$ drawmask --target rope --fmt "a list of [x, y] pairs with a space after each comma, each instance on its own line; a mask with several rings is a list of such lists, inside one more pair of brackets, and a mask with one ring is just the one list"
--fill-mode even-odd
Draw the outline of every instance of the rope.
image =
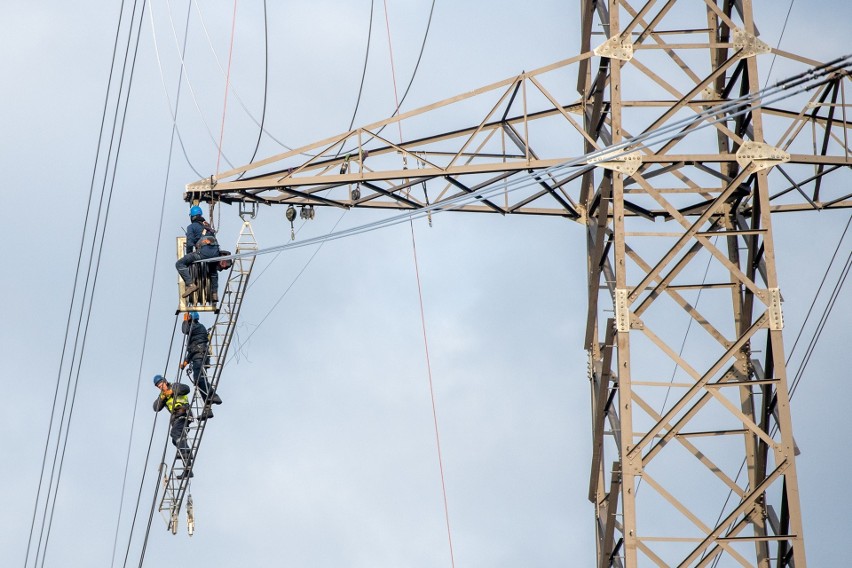
[[[279, 140], [262, 125], [260, 121], [255, 118], [241, 97], [235, 85], [230, 82], [229, 87], [239, 105], [256, 126], [260, 127], [263, 133], [281, 147], [289, 151], [293, 151], [293, 148]], [[203, 16], [203, 12], [198, 4], [196, 0], [191, 0], [196, 7], [196, 12], [209, 47], [219, 69], [224, 78], [225, 71], [217, 55]], [[225, 154], [223, 157], [232, 169], [234, 166], [227, 161]], [[202, 122], [204, 119], [203, 114], [201, 116]], [[201, 114], [197, 103], [195, 104]]]
[[[400, 105], [397, 90], [393, 50], [387, 5], [387, 0], [383, 0], [389, 50], [391, 72], [396, 112], [398, 112]], [[403, 141], [401, 125], [401, 121], [397, 121], [400, 141]]]
[[[431, 26], [435, 4], [435, 0], [432, 0], [430, 11], [425, 32], [423, 37], [415, 66], [406, 88], [391, 115], [393, 117], [399, 114], [400, 106], [406, 99], [412, 86], [421, 62], [424, 51]], [[377, 135], [381, 134], [388, 125], [384, 124], [374, 135], [369, 137], [362, 143], [365, 145], [376, 138]], [[372, 1], [371, 3], [371, 30], [372, 28]], [[342, 148], [339, 153], [350, 151]]]
[[222, 118], [218, 148], [217, 162], [216, 169], [216, 173], [218, 176], [221, 157], [227, 107], [232, 59], [234, 41], [235, 27], [237, 4], [237, 0], [234, 0], [230, 41], [228, 63], [225, 84], [225, 88]]
[[[437, 453], [448, 541], [451, 565], [455, 567], [452, 539], [445, 479], [442, 456], [432, 374], [425, 318], [425, 313], [416, 247], [416, 241], [413, 220], [409, 214], [409, 224], [411, 233], [413, 258], [417, 285], [421, 324], [423, 336], [425, 357], [436, 442]], [[383, 0], [393, 84], [394, 96], [397, 112], [401, 106], [398, 98], [393, 50], [387, 5], [387, 0]], [[401, 120], [397, 121], [400, 143], [403, 139]], [[403, 157], [404, 166], [405, 168], [405, 158]]]
[[[172, 16], [171, 1], [167, 0], [167, 12], [173, 37], [178, 51], [178, 55], [184, 74], [185, 81], [198, 116], [206, 131], [211, 143], [214, 147], [218, 148], [216, 137], [209, 125], [205, 115], [202, 111], [186, 66], [186, 62], [181, 54], [180, 43], [177, 34]], [[160, 68], [160, 74], [164, 89], [167, 93], [167, 88], [159, 57], [159, 52], [156, 40], [156, 34], [153, 34], [154, 46]], [[226, 154], [220, 149], [222, 160], [232, 168], [234, 167]], [[178, 137], [185, 155], [186, 154], [179, 128], [178, 131]], [[195, 4], [200, 20], [201, 16], [197, 4]], [[177, 114], [172, 112], [173, 117]], [[193, 170], [197, 172], [190, 164]], [[166, 99], [169, 100], [168, 94]], [[199, 174], [199, 177], [204, 177]]]
[[453, 567], [455, 566], [448, 508], [448, 504], [438, 423], [435, 398], [429, 352], [425, 319], [424, 307], [417, 255], [413, 223], [410, 224], [411, 230], [413, 255], [417, 285], [422, 329], [429, 386], [438, 459], [446, 524], [451, 563]]

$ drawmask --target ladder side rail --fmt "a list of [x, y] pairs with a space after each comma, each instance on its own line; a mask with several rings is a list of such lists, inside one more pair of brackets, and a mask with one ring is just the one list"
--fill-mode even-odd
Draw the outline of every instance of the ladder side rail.
[[[224, 292], [220, 311], [211, 329], [208, 347], [208, 356], [211, 362], [202, 367], [202, 374], [214, 392], [221, 374], [230, 340], [236, 327], [237, 320], [249, 277], [254, 263], [254, 256], [247, 259], [241, 259], [231, 268]], [[172, 516], [180, 511], [189, 482], [188, 476], [183, 479], [178, 479], [174, 472], [183, 470], [183, 460], [175, 453], [159, 507], [160, 511], [168, 510]], [[190, 459], [194, 464], [206, 426], [206, 421], [192, 418], [186, 427], [186, 438]], [[238, 253], [256, 250], [257, 246], [249, 223], [245, 221], [237, 247]], [[203, 411], [204, 403], [196, 389], [191, 402], [193, 414], [198, 415]]]

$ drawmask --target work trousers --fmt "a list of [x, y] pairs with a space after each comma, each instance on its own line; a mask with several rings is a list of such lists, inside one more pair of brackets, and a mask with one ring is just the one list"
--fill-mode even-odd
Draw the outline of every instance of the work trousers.
[[204, 374], [202, 373], [205, 357], [201, 355], [191, 359], [190, 363], [191, 371], [191, 377], [193, 384], [197, 387], [203, 398], [206, 404], [208, 400], [210, 390]]
[[[190, 265], [208, 258], [212, 258], [219, 255], [219, 247], [205, 246], [199, 251], [194, 251], [187, 254], [180, 258], [175, 265], [178, 272], [186, 285], [192, 284], [192, 277], [190, 269]], [[210, 280], [211, 292], [218, 292], [218, 271], [213, 263], [201, 263], [199, 269], [206, 270]]]
[[181, 414], [173, 415], [170, 422], [170, 434], [173, 445], [177, 448], [178, 454], [182, 459], [188, 468], [190, 460], [190, 450], [187, 443], [186, 433], [189, 417], [189, 412]]

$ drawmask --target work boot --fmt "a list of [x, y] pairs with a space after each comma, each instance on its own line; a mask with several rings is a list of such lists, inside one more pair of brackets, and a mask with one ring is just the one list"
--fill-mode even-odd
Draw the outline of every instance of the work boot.
[[218, 294], [215, 290], [211, 295], [211, 299], [212, 303], [217, 303], [219, 299], [218, 296]]
[[183, 295], [182, 293], [182, 297], [187, 297], [199, 289], [199, 287], [197, 283], [193, 282], [186, 286]]
[[205, 406], [202, 412], [199, 416], [198, 418], [201, 422], [202, 421], [215, 417], [210, 407], [209, 406]]
[[218, 404], [222, 404], [222, 400], [220, 396], [219, 395], [214, 393], [210, 399], [210, 403], [220, 405]]
[[193, 478], [194, 476], [193, 472], [190, 469], [186, 469], [175, 477], [177, 478], [175, 479], [182, 480], [186, 478]]

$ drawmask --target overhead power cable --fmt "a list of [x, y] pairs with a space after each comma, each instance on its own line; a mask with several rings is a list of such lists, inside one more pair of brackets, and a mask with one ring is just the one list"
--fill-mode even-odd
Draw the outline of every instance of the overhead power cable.
[[363, 91], [369, 57], [373, 26], [374, 4], [374, 0], [370, 0], [370, 14], [365, 52], [364, 63], [362, 69], [362, 73], [358, 93], [354, 110], [347, 130], [352, 130], [359, 108]]
[[[135, 43], [128, 76], [127, 86], [115, 147], [111, 176], [105, 176], [99, 209], [103, 209], [103, 226], [99, 238], [95, 232], [90, 253], [90, 265], [93, 258], [97, 258], [92, 273], [92, 282], [83, 330], [70, 404], [68, 408], [67, 426], [59, 462], [53, 501], [51, 507], [41, 564], [42, 568], [46, 560], [46, 554], [53, 522], [56, 502], [58, 495], [73, 414], [91, 318], [93, 308], [104, 244], [115, 186], [118, 162], [121, 150], [135, 71], [145, 10], [147, 2], [143, 0], [135, 35]], [[110, 177], [106, 203], [103, 207], [103, 191], [107, 185], [106, 177]], [[123, 105], [117, 104], [115, 120], [117, 123], [119, 108]], [[110, 142], [110, 155], [112, 151], [113, 142]], [[94, 248], [98, 240], [96, 255]]]
[[[205, 119], [194, 88], [186, 66], [186, 62], [184, 58], [179, 55], [181, 65], [183, 69], [184, 77], [193, 103], [210, 140], [214, 147], [219, 148], [214, 133]], [[179, 54], [181, 53], [180, 44], [171, 14], [171, 1], [167, 0], [168, 13], [172, 35], [174, 39], [176, 48]], [[158, 55], [158, 63], [160, 67], [161, 80], [165, 83], [164, 75], [163, 73], [156, 42], [156, 35], [154, 35], [155, 45], [155, 49]], [[224, 152], [222, 152], [222, 158], [229, 167], [233, 168], [233, 165]], [[172, 112], [173, 117], [176, 114]]]
[[801, 327], [792, 346], [787, 355], [787, 359], [786, 363], [789, 364], [794, 354], [805, 327], [809, 319], [828, 276], [829, 272], [835, 261], [852, 221], [852, 216], [851, 214], [840, 237], [837, 245], [831, 257], [809, 308], [804, 319]]
[[224, 98], [220, 131], [219, 142], [217, 146], [218, 152], [215, 172], [217, 176], [220, 170], [220, 161], [222, 156], [224, 135], [227, 108], [230, 80], [231, 68], [235, 35], [235, 30], [237, 7], [237, 0], [234, 0], [233, 9], [231, 31], [229, 46], [227, 71], [225, 79]]
[[[25, 567], [28, 566], [43, 483], [46, 470], [48, 452], [53, 431], [53, 427], [56, 416], [56, 410], [62, 375], [62, 370], [65, 360], [71, 326], [71, 321], [75, 303], [78, 297], [78, 286], [89, 223], [92, 201], [102, 147], [116, 61], [124, 11], [125, 2], [122, 0], [120, 7], [107, 83], [104, 100], [102, 115], [88, 195], [86, 212], [82, 229], [74, 280], [72, 286], [72, 294], [67, 316], [62, 349], [57, 374], [53, 401], [51, 406], [52, 410], [47, 433], [33, 512], [25, 557]], [[48, 487], [48, 496], [51, 491]]]
[[[408, 83], [403, 93], [402, 97], [395, 101], [395, 108], [391, 115], [393, 117], [398, 115], [402, 105], [406, 99], [409, 93], [414, 81], [422, 59], [430, 29], [433, 17], [435, 4], [435, 0], [432, 1], [426, 27], [419, 51], [417, 60]], [[381, 134], [388, 125], [387, 124], [379, 128], [375, 135], [372, 135], [363, 142], [367, 143]], [[342, 148], [339, 153], [343, 153], [347, 151]], [[349, 131], [353, 127], [350, 125]], [[371, 6], [371, 14], [372, 12], [372, 4]]]
[[[173, 121], [164, 179], [158, 229], [149, 292], [142, 346], [137, 374], [137, 381], [136, 392], [134, 397], [129, 438], [124, 472], [111, 559], [111, 566], [115, 566], [115, 557], [122, 518], [123, 507], [129, 470], [130, 457], [134, 439], [136, 412], [139, 405], [140, 387], [142, 383], [142, 371], [146, 352], [148, 332], [153, 302], [153, 295], [156, 278], [166, 201], [170, 179], [172, 159], [177, 131], [177, 120]], [[151, 445], [156, 426], [156, 414], [152, 426], [148, 452], [142, 471], [142, 478], [137, 492], [136, 503], [133, 518], [128, 535], [124, 563], [125, 567], [128, 559], [140, 500], [146, 474]], [[182, 48], [185, 54], [188, 36], [190, 15], [192, 4], [188, 1], [183, 44]], [[178, 112], [181, 92], [183, 68], [180, 67], [176, 90], [176, 113]], [[154, 16], [152, 8], [149, 12], [152, 36], [154, 33]], [[174, 336], [175, 325], [173, 325], [172, 341], [170, 343], [170, 354]]]
[[801, 364], [797, 372], [790, 388], [790, 398], [794, 395], [800, 381], [809, 363], [829, 317], [844, 285], [847, 277], [852, 266], [852, 252], [850, 252], [839, 275], [825, 308], [818, 322], [813, 336], [807, 347]]
[[258, 135], [254, 151], [249, 162], [254, 162], [261, 142], [266, 116], [268, 92], [269, 51], [268, 28], [267, 1], [263, 0], [264, 28], [264, 76], [263, 101], [261, 115], [261, 121], [259, 126]]
[[[115, 183], [115, 175], [132, 84], [146, 2], [143, 0], [136, 25], [138, 1], [134, 3], [128, 25], [127, 38], [112, 121], [108, 148], [104, 161], [100, 160], [104, 129], [106, 121], [102, 120], [83, 235], [71, 310], [79, 288], [80, 267], [89, 227], [89, 212], [93, 202], [94, 186], [99, 168], [103, 164], [103, 179], [92, 231], [86, 278], [80, 293], [79, 312], [65, 387], [65, 398], [59, 416], [59, 422], [48, 485], [42, 510], [41, 525], [33, 566], [38, 566], [41, 555], [41, 567], [45, 562], [60, 485], [79, 379], [95, 294], [103, 244], [109, 218], [110, 207]], [[111, 96], [113, 75], [118, 57], [115, 49], [107, 89], [104, 118]], [[52, 425], [55, 420], [58, 400], [54, 400], [47, 443], [51, 442]], [[34, 521], [25, 561], [25, 568], [29, 562], [30, 546], [34, 537]], [[128, 60], [135, 33], [136, 38], [132, 61], [128, 71]], [[123, 3], [117, 30], [119, 38], [124, 12]], [[58, 383], [62, 381], [62, 363], [60, 365]], [[66, 331], [64, 346], [68, 344], [70, 334]], [[39, 506], [40, 488], [36, 500], [36, 512]], [[46, 476], [46, 468], [42, 469], [41, 477]], [[112, 166], [112, 178], [108, 175]], [[125, 78], [127, 82], [125, 93]]]
[[[154, 420], [145, 459], [142, 478], [137, 495], [132, 525], [129, 533], [126, 553], [124, 559], [123, 568], [126, 568], [131, 546], [133, 534], [138, 516], [142, 493], [150, 459], [151, 451], [159, 413], [155, 413]], [[143, 539], [138, 567], [142, 568], [147, 547], [152, 523], [161, 484], [161, 475], [157, 475], [154, 482], [155, 489]], [[178, 323], [178, 316], [176, 315], [171, 338], [169, 344], [169, 350], [162, 375], [166, 376], [169, 365]], [[164, 441], [162, 453], [160, 460], [161, 465], [160, 474], [165, 463], [165, 457], [168, 446], [168, 434]], [[183, 347], [179, 359], [183, 359]]]
[[[264, 134], [279, 145], [288, 151], [292, 151], [293, 148], [281, 141], [266, 129], [262, 123], [252, 113], [240, 95], [235, 85], [230, 82], [230, 88], [235, 98], [248, 117], [252, 120], [255, 125], [259, 127]], [[211, 38], [204, 19], [203, 12], [197, 2], [197, 0], [192, 0], [196, 7], [196, 11], [208, 44], [212, 52], [217, 65], [224, 78], [226, 72], [213, 46], [213, 42]], [[187, 79], [188, 84], [192, 83]]]

